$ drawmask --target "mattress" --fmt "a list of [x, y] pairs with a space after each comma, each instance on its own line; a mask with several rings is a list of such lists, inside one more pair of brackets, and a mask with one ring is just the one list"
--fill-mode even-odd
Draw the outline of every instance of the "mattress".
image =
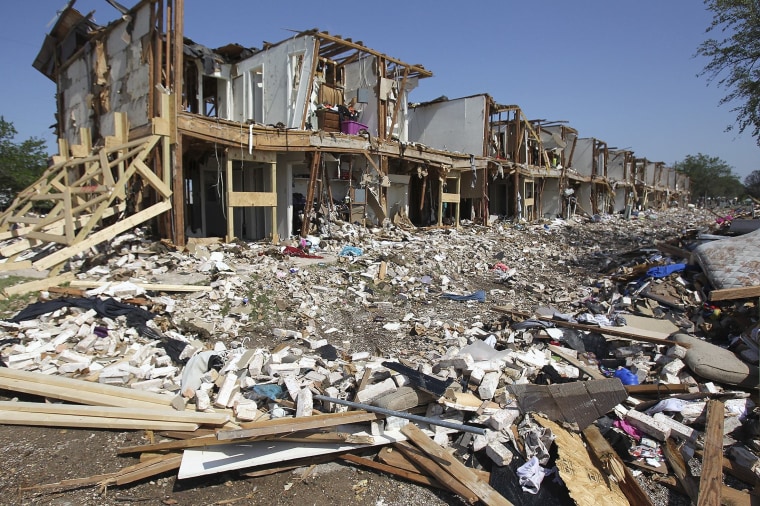
[[715, 289], [737, 288], [760, 285], [760, 229], [748, 234], [717, 240], [700, 245], [694, 251], [696, 259], [710, 282]]

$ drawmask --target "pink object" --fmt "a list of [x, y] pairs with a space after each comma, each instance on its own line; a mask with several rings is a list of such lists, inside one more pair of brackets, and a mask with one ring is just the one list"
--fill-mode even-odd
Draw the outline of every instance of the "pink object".
[[352, 135], [356, 135], [360, 130], [369, 128], [367, 126], [351, 120], [344, 120], [341, 124], [341, 132], [347, 134]]
[[498, 270], [505, 271], [505, 272], [509, 270], [509, 267], [506, 265], [502, 263], [496, 263], [493, 268], [494, 270]]

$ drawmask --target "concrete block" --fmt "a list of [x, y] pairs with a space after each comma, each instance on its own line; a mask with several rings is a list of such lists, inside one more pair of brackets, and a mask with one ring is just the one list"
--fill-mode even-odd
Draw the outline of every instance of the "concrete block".
[[700, 432], [692, 428], [671, 418], [663, 413], [657, 413], [653, 415], [653, 419], [661, 424], [670, 428], [670, 435], [691, 443], [695, 442]]
[[478, 388], [478, 394], [481, 399], [486, 400], [490, 400], [494, 397], [498, 384], [500, 376], [500, 372], [489, 372], [485, 374]]
[[492, 442], [486, 446], [486, 453], [497, 466], [504, 466], [509, 464], [513, 457], [513, 453], [503, 444], [496, 442]]
[[309, 388], [302, 388], [297, 397], [296, 413], [296, 417], [311, 416], [313, 412], [313, 394]]
[[257, 405], [254, 401], [246, 399], [245, 402], [236, 403], [234, 409], [235, 415], [238, 420], [245, 421], [252, 421], [256, 419], [260, 414]]
[[214, 401], [214, 405], [221, 408], [231, 407], [234, 394], [239, 391], [239, 387], [237, 374], [233, 373], [228, 373], [225, 377], [215, 400]]
[[205, 411], [211, 407], [211, 403], [208, 391], [205, 389], [199, 389], [195, 391], [196, 410], [201, 411]]
[[396, 384], [392, 378], [387, 378], [387, 379], [379, 383], [372, 384], [367, 386], [356, 394], [357, 402], [367, 404], [380, 397], [389, 393], [394, 392], [397, 390]]
[[625, 418], [628, 423], [637, 428], [646, 434], [660, 441], [665, 441], [670, 435], [671, 429], [666, 425], [656, 420], [652, 417], [641, 412], [631, 409], [626, 413]]

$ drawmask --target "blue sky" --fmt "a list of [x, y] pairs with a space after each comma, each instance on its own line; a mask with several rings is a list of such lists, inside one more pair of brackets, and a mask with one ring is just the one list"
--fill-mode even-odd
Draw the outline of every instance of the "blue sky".
[[[641, 0], [629, 3], [617, 0], [449, 1], [418, 0], [401, 3], [332, 0], [328, 2], [229, 0], [185, 0], [185, 36], [212, 48], [234, 42], [251, 47], [288, 38], [295, 31], [316, 28], [349, 38], [408, 63], [421, 64], [434, 73], [411, 94], [411, 101], [422, 102], [444, 95], [453, 98], [488, 92], [498, 103], [519, 105], [530, 119], [565, 120], [584, 137], [596, 137], [612, 147], [632, 149], [636, 155], [671, 165], [689, 154], [703, 153], [726, 161], [741, 179], [760, 167], [760, 149], [749, 133], [724, 132], [736, 118], [729, 105], [719, 106], [719, 100], [727, 92], [697, 76], [707, 61], [693, 57], [712, 18], [700, 0]], [[31, 66], [57, 11], [66, 5], [66, 0], [9, 1], [0, 20], [0, 63], [5, 77], [0, 80], [1, 114], [18, 128], [18, 141], [34, 135], [48, 140], [52, 150], [55, 143], [48, 126], [53, 123], [55, 85]], [[118, 17], [118, 12], [104, 0], [78, 0], [74, 6], [83, 14], [95, 10], [95, 21], [104, 25]], [[136, 0], [120, 0], [122, 4], [133, 6]]]

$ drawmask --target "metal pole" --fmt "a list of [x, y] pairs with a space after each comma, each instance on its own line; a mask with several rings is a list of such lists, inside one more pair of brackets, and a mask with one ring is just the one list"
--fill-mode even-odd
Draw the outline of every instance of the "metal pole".
[[481, 435], [486, 435], [485, 429], [426, 417], [419, 416], [404, 412], [391, 410], [374, 406], [353, 402], [321, 395], [313, 395], [314, 399], [343, 405], [358, 409], [381, 414], [388, 416], [394, 416], [407, 419], [412, 421], [440, 426], [460, 431], [468, 432]]

